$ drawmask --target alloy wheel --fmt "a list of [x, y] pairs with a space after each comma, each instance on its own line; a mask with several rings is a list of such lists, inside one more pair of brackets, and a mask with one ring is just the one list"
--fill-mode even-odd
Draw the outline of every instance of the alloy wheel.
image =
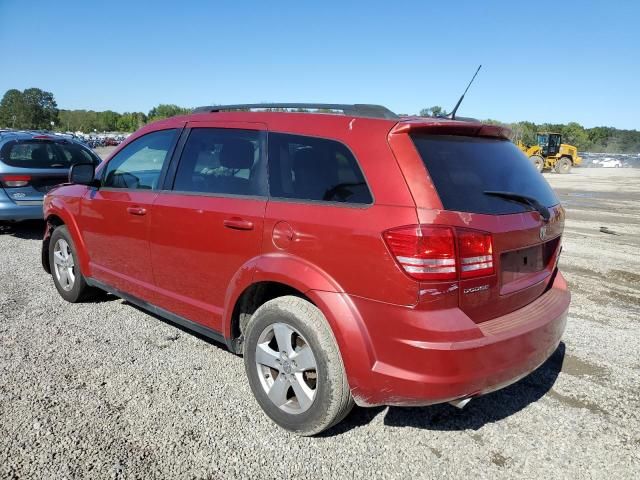
[[69, 243], [64, 238], [59, 238], [54, 247], [53, 257], [54, 263], [54, 269], [57, 281], [62, 288], [66, 291], [72, 290], [75, 282], [75, 265], [74, 260]]
[[286, 323], [274, 323], [265, 328], [258, 339], [255, 355], [255, 362], [261, 384], [268, 398], [279, 408], [289, 414], [301, 414], [310, 408], [316, 396], [318, 384], [317, 363], [310, 345], [298, 331]]

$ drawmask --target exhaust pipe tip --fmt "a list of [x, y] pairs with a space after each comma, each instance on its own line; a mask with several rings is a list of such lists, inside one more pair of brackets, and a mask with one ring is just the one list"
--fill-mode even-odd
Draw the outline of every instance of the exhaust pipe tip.
[[467, 397], [467, 398], [458, 399], [450, 401], [448, 403], [456, 408], [461, 410], [462, 409], [471, 401], [471, 397]]

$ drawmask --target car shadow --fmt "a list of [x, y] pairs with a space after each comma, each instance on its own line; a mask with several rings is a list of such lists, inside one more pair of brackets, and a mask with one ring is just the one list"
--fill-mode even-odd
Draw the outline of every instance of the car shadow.
[[27, 221], [13, 222], [0, 222], [0, 236], [7, 235], [22, 239], [35, 240], [43, 239], [45, 228], [45, 224], [43, 220], [25, 220]]
[[552, 388], [562, 368], [566, 349], [565, 345], [562, 341], [557, 349], [545, 363], [529, 375], [514, 384], [492, 393], [474, 399], [462, 410], [447, 404], [441, 404], [424, 407], [385, 407], [363, 408], [356, 407], [344, 421], [319, 436], [328, 437], [338, 435], [367, 424], [385, 410], [384, 424], [393, 427], [409, 427], [430, 430], [445, 431], [477, 430], [485, 425], [502, 420], [520, 411], [541, 398]]
[[225, 350], [231, 355], [233, 354], [224, 343], [205, 336], [195, 331], [183, 326], [157, 314], [130, 302], [126, 300], [122, 299], [123, 303], [162, 322], [179, 330], [185, 333], [201, 340], [215, 347]]

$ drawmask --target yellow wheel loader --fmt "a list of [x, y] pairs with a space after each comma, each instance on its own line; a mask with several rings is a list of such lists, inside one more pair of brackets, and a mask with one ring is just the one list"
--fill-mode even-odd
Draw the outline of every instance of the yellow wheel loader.
[[539, 172], [546, 170], [553, 170], [559, 173], [565, 174], [570, 172], [572, 166], [577, 166], [581, 164], [582, 158], [578, 156], [577, 147], [562, 143], [562, 135], [558, 133], [543, 132], [537, 134], [537, 144], [530, 146], [525, 144], [518, 140], [517, 145], [531, 160]]

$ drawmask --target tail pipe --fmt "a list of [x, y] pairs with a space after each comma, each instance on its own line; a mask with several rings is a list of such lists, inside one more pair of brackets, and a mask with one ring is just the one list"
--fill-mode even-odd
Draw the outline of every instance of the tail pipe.
[[451, 405], [459, 409], [463, 409], [471, 400], [471, 396], [466, 398], [458, 399], [447, 402]]

